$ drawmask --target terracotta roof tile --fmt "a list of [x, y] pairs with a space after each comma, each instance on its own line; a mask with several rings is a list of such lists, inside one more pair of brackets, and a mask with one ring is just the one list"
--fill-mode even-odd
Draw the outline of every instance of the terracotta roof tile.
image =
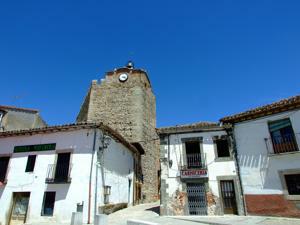
[[182, 125], [178, 125], [166, 127], [157, 128], [157, 133], [160, 134], [176, 133], [183, 132], [190, 132], [215, 130], [215, 129], [220, 130], [224, 129], [217, 123], [213, 122], [199, 122], [197, 123], [188, 124]]
[[253, 119], [261, 117], [278, 113], [286, 111], [300, 108], [300, 95], [299, 95], [284, 99], [283, 99], [279, 101], [269, 104], [252, 109], [248, 110], [244, 112], [225, 117], [220, 119], [221, 122], [226, 123], [234, 123]]
[[8, 106], [0, 105], [0, 111], [1, 109], [4, 110], [9, 110], [22, 111], [34, 113], [38, 113], [39, 111], [35, 109], [23, 108], [12, 106]]
[[39, 128], [35, 128], [22, 130], [16, 130], [10, 131], [0, 132], [0, 138], [10, 137], [15, 136], [23, 136], [44, 133], [62, 132], [66, 131], [84, 129], [94, 128], [98, 128], [108, 133], [114, 138], [135, 153], [136, 153], [140, 152], [131, 144], [120, 134], [119, 133], [108, 126], [101, 123], [74, 123], [72, 124], [58, 125], [52, 126], [48, 126]]

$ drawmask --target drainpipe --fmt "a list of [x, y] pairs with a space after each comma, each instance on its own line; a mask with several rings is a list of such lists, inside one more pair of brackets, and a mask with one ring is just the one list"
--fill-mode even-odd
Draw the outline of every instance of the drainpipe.
[[94, 131], [93, 146], [92, 151], [92, 155], [90, 171], [89, 185], [89, 189], [88, 204], [88, 219], [87, 224], [91, 224], [91, 200], [92, 192], [91, 188], [92, 184], [92, 172], [93, 168], [94, 158], [96, 143], [97, 130], [95, 127]]
[[244, 192], [242, 183], [241, 179], [240, 168], [238, 157], [238, 153], [237, 149], [236, 142], [234, 134], [234, 125], [231, 125], [230, 129], [226, 128], [226, 131], [229, 137], [231, 137], [232, 143], [233, 152], [234, 160], [236, 167], [236, 171], [238, 179], [238, 182], [240, 187], [242, 198], [242, 202], [244, 214], [245, 216], [247, 215], [246, 204], [244, 196]]
[[168, 153], [167, 158], [168, 156], [168, 169], [170, 166], [171, 168], [173, 163], [170, 159], [170, 134], [168, 134], [167, 139], [168, 144], [167, 149]]

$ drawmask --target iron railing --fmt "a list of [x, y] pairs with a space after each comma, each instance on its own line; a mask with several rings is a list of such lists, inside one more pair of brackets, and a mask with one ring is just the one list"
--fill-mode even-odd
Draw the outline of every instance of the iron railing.
[[274, 136], [270, 138], [265, 138], [266, 146], [269, 153], [277, 154], [291, 152], [299, 151], [296, 139], [294, 134], [288, 134], [286, 135]]
[[183, 167], [188, 169], [199, 168], [206, 168], [206, 159], [205, 155], [204, 157], [199, 153], [194, 153], [190, 154], [186, 154], [186, 165], [183, 165]]
[[46, 183], [70, 183], [71, 181], [71, 177], [70, 177], [72, 166], [72, 164], [62, 163], [64, 164], [49, 164], [48, 166], [46, 178]]

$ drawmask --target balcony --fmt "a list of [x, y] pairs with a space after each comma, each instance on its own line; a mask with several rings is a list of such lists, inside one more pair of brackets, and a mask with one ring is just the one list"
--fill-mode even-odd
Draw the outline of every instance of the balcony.
[[45, 182], [48, 183], [70, 183], [71, 181], [71, 177], [70, 177], [72, 165], [70, 164], [66, 164], [66, 163], [64, 164], [52, 164], [48, 165], [47, 173]]
[[206, 161], [206, 157], [202, 158], [200, 153], [191, 153], [186, 155], [186, 161], [182, 167], [181, 168], [180, 173], [181, 179], [191, 179], [206, 178], [208, 177], [207, 170]]
[[205, 156], [203, 160], [200, 153], [190, 153], [192, 154], [187, 154], [186, 157], [186, 165], [183, 166], [184, 168], [189, 169], [193, 169], [206, 168], [206, 158]]
[[265, 141], [268, 152], [272, 154], [280, 154], [284, 153], [293, 152], [299, 151], [295, 136], [294, 134], [284, 134], [286, 135], [274, 136], [270, 138], [265, 138]]

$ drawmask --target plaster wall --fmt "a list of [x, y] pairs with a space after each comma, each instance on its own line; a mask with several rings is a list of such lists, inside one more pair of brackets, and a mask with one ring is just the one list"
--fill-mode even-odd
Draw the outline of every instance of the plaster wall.
[[[174, 200], [179, 192], [186, 192], [185, 187], [185, 181], [181, 180], [180, 175], [180, 169], [183, 164], [184, 150], [184, 143], [182, 142], [182, 138], [203, 138], [201, 150], [206, 159], [208, 174], [208, 191], [217, 202], [219, 197], [219, 186], [217, 177], [236, 176], [235, 164], [232, 158], [223, 161], [223, 160], [218, 161], [216, 153], [216, 147], [213, 141], [213, 136], [219, 136], [226, 135], [226, 131], [213, 131], [209, 132], [202, 132], [178, 134], [172, 134], [168, 137], [164, 137], [164, 143], [161, 147], [161, 158], [170, 159], [161, 164], [162, 193], [162, 202], [166, 207], [163, 213], [169, 215], [178, 215], [182, 213], [182, 211], [178, 212], [177, 208], [178, 202], [174, 204]], [[218, 214], [221, 212], [217, 210], [212, 210], [211, 214]], [[171, 160], [172, 165], [168, 164]], [[214, 202], [218, 205], [220, 203]]]
[[[273, 148], [270, 139], [270, 135], [268, 126], [268, 122], [280, 119], [289, 118], [291, 122], [296, 138], [298, 145], [298, 149], [300, 146], [300, 110], [296, 110], [282, 113], [244, 122], [238, 123], [234, 125], [234, 134], [237, 146], [239, 164], [240, 166], [241, 178], [244, 191], [244, 194], [284, 194], [283, 185], [279, 173], [281, 171], [295, 169], [300, 171], [300, 151], [296, 152], [280, 154], [274, 154]], [[266, 137], [268, 141], [264, 141]]]
[[[111, 186], [111, 190], [110, 203], [114, 204], [115, 203], [124, 203], [133, 204], [133, 195], [134, 167], [133, 169], [134, 161], [133, 154], [125, 147], [119, 143], [113, 142], [105, 152], [104, 155], [104, 179], [99, 180], [102, 182], [100, 187], [107, 185]], [[104, 205], [104, 202], [100, 200], [100, 204]], [[102, 197], [103, 195], [99, 196]]]
[[[97, 154], [92, 155], [93, 149], [94, 129], [85, 129], [81, 130], [24, 136], [0, 138], [0, 155], [11, 154], [7, 179], [7, 183], [0, 188], [0, 223], [7, 224], [11, 209], [13, 192], [31, 192], [27, 217], [27, 223], [36, 222], [70, 222], [72, 212], [76, 212], [77, 203], [83, 203], [83, 221], [86, 223], [88, 219], [88, 205], [89, 185], [91, 165], [91, 160], [94, 156], [94, 162], [92, 168], [92, 181], [91, 188], [92, 192], [91, 205], [91, 220], [97, 209], [94, 205], [101, 206], [103, 203], [103, 191], [102, 174], [98, 173], [98, 186], [96, 186], [96, 168], [101, 168], [97, 163]], [[104, 153], [105, 180], [107, 184], [112, 186], [112, 193], [110, 199], [112, 203], [127, 202], [132, 198], [132, 192], [128, 198], [128, 179], [133, 177], [133, 154], [125, 147], [120, 143], [112, 139], [110, 144]], [[71, 151], [71, 162], [72, 168], [70, 177], [72, 179], [70, 183], [54, 184], [49, 184], [45, 183], [47, 169], [49, 164], [54, 164], [58, 153], [63, 151]], [[14, 146], [25, 145], [47, 144], [49, 143], [56, 143], [56, 149], [51, 151], [18, 153], [13, 153]], [[46, 191], [56, 191], [55, 203], [53, 216], [41, 216], [44, 193]], [[29, 173], [25, 172], [28, 155], [37, 154], [34, 172]], [[100, 141], [101, 131], [97, 130], [96, 146], [95, 149], [98, 150], [100, 146]], [[94, 196], [98, 196], [96, 202]]]

